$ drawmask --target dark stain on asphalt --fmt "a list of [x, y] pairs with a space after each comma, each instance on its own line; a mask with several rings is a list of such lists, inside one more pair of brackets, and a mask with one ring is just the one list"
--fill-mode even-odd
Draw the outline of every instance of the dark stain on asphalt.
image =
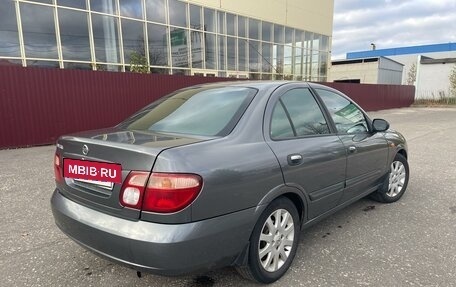
[[210, 287], [208, 286], [213, 286], [215, 282], [213, 278], [212, 278], [208, 276], [204, 275], [202, 276], [196, 276], [198, 277], [194, 278], [193, 283], [191, 286], [196, 286], [194, 287], [201, 286], [205, 286]]
[[363, 210], [363, 211], [367, 212], [372, 210], [375, 209], [375, 206], [371, 205], [370, 206], [366, 206]]
[[449, 207], [451, 214], [456, 214], [456, 206], [451, 206], [453, 207]]

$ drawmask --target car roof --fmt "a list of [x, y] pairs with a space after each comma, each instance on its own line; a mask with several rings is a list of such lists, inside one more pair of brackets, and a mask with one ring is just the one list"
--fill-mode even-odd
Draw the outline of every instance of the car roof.
[[261, 89], [265, 89], [277, 87], [288, 84], [296, 83], [300, 83], [305, 84], [308, 82], [296, 81], [286, 81], [278, 80], [280, 81], [269, 80], [255, 81], [245, 80], [241, 80], [239, 81], [225, 81], [210, 83], [203, 84], [192, 86], [195, 87], [212, 87], [216, 88], [217, 87], [247, 87]]

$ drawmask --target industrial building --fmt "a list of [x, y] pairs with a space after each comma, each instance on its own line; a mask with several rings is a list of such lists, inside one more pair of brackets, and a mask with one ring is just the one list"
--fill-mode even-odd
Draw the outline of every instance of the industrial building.
[[403, 64], [397, 62], [385, 57], [372, 57], [370, 58], [365, 58], [345, 60], [338, 60], [332, 61], [332, 65], [330, 69], [329, 78], [329, 82], [344, 82], [353, 83], [376, 84], [393, 84], [400, 85], [402, 81], [403, 68]]
[[227, 1], [215, 0], [57, 0], [2, 0], [0, 4], [0, 65], [19, 65], [25, 67], [50, 67], [64, 69], [81, 69], [124, 72], [129, 71], [158, 73], [260, 79], [285, 79], [326, 81], [330, 54], [334, 4], [333, 0], [314, 1], [306, 0], [269, 0], [255, 1], [233, 0]]
[[402, 84], [415, 85], [416, 89], [415, 99], [432, 99], [437, 100], [449, 97], [455, 97], [454, 93], [450, 89], [450, 85], [449, 76], [456, 67], [456, 43], [443, 43], [435, 44], [372, 50], [346, 53], [347, 61], [352, 61], [357, 59], [377, 57], [386, 57], [404, 65], [402, 77]]

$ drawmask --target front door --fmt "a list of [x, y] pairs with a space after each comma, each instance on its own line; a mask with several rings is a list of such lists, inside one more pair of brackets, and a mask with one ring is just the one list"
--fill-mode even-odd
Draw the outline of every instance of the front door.
[[336, 134], [331, 133], [325, 117], [319, 104], [306, 84], [297, 84], [293, 86], [277, 90], [272, 96], [269, 102], [265, 118], [265, 138], [280, 163], [286, 185], [293, 186], [299, 189], [307, 195], [308, 201], [308, 212], [309, 220], [337, 206], [343, 194], [346, 164], [346, 154], [344, 145]]
[[370, 189], [381, 183], [383, 178], [387, 170], [387, 142], [382, 133], [371, 133], [369, 125], [363, 112], [353, 103], [341, 95], [335, 92], [321, 88], [317, 88], [316, 91], [326, 106], [331, 116], [337, 130], [338, 134], [346, 149], [347, 154], [346, 187], [342, 201], [346, 201], [368, 191]]

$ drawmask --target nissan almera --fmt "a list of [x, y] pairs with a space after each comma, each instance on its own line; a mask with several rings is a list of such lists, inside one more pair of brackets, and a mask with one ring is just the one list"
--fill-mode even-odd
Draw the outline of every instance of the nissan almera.
[[145, 107], [115, 127], [63, 136], [58, 139], [54, 162], [56, 185], [51, 201], [52, 210], [57, 226], [74, 241], [99, 255], [137, 270], [166, 275], [202, 272], [219, 267], [234, 266], [244, 277], [263, 283], [270, 283], [280, 278], [291, 265], [297, 250], [301, 231], [315, 222], [368, 195], [380, 202], [390, 203], [399, 200], [406, 190], [409, 176], [406, 141], [401, 134], [390, 129], [388, 123], [381, 119], [371, 120], [359, 106], [337, 90], [313, 83], [295, 82], [244, 82], [199, 85], [179, 90]]

